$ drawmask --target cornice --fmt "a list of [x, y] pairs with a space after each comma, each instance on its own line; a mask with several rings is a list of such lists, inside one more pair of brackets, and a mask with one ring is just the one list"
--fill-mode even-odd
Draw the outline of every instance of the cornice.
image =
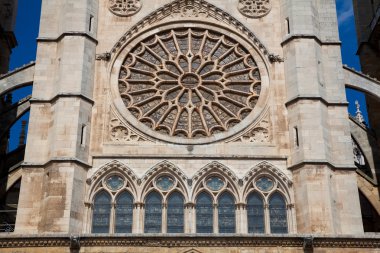
[[0, 235], [0, 248], [53, 247], [63, 247], [72, 248], [74, 243], [76, 248], [87, 247], [116, 247], [120, 246], [125, 247], [275, 247], [298, 248], [304, 248], [306, 243], [314, 248], [354, 248], [367, 249], [380, 247], [380, 235], [365, 235], [357, 236], [353, 235], [347, 236], [336, 236], [332, 235], [324, 236], [298, 235], [202, 235], [196, 234], [192, 235], [188, 234], [180, 235], [142, 235], [138, 234], [134, 235], [80, 235], [75, 236], [65, 235], [8, 235]]
[[90, 104], [93, 105], [94, 105], [95, 101], [90, 98], [82, 94], [74, 93], [60, 93], [56, 95], [53, 98], [49, 99], [32, 98], [29, 100], [31, 104], [36, 104], [51, 103], [55, 103], [58, 99], [63, 98], [78, 98], [85, 101]]

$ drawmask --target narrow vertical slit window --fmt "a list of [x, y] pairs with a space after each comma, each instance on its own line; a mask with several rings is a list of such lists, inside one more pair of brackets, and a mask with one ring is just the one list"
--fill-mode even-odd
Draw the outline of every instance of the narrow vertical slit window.
[[198, 196], [198, 197], [196, 201], [196, 232], [199, 233], [213, 233], [213, 203], [212, 199], [210, 195], [204, 192]]
[[128, 192], [123, 192], [118, 196], [116, 200], [115, 215], [115, 233], [132, 233], [133, 213], [133, 199], [132, 195]]
[[225, 192], [219, 197], [218, 202], [218, 221], [219, 233], [234, 233], [236, 232], [235, 225], [236, 221], [235, 214], [235, 200], [232, 194]]
[[184, 200], [181, 194], [177, 192], [173, 192], [169, 197], [168, 201], [167, 218], [167, 232], [170, 233], [183, 233], [184, 231]]
[[285, 26], [287, 30], [287, 34], [290, 34], [290, 23], [289, 18], [286, 18], [285, 21]]
[[87, 125], [82, 125], [81, 130], [81, 135], [80, 144], [83, 148], [86, 144], [86, 140], [87, 130]]
[[93, 21], [94, 17], [93, 15], [90, 15], [89, 22], [89, 32], [92, 32], [93, 25]]
[[298, 128], [296, 127], [293, 128], [294, 138], [294, 143], [295, 147], [299, 147], [299, 135]]
[[162, 231], [162, 199], [160, 194], [156, 192], [150, 192], [146, 198], [145, 205], [145, 211], [144, 232], [146, 233], [161, 233]]
[[109, 233], [110, 224], [111, 206], [111, 197], [107, 192], [103, 191], [102, 191], [98, 193], [97, 193], [94, 200], [94, 208], [93, 212], [92, 229], [92, 233]]
[[248, 196], [247, 201], [247, 205], [248, 227], [248, 233], [264, 233], [265, 231], [264, 214], [264, 204], [263, 200], [258, 193], [252, 193]]
[[269, 202], [270, 224], [271, 233], [276, 234], [284, 234], [288, 233], [287, 215], [287, 211], [286, 204], [284, 198], [281, 194], [277, 193], [275, 193], [270, 197]]

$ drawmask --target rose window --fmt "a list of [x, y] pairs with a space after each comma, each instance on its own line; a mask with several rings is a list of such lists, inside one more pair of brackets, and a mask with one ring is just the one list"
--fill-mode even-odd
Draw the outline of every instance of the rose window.
[[129, 52], [121, 67], [119, 78], [119, 91], [124, 104], [128, 110], [136, 119], [152, 129], [166, 135], [187, 138], [187, 139], [208, 137], [221, 132], [225, 132], [240, 122], [249, 115], [257, 103], [261, 89], [260, 73], [255, 61], [249, 51], [240, 44], [228, 36], [204, 29], [175, 29], [153, 35], [142, 41]]

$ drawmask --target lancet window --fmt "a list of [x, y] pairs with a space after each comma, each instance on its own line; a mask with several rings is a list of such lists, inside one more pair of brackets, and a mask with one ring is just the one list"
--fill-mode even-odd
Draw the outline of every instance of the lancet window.
[[92, 233], [132, 233], [134, 201], [130, 184], [122, 175], [116, 174], [111, 174], [110, 176], [106, 177], [99, 182], [96, 188], [96, 193], [93, 198], [92, 215], [92, 227], [91, 229]]
[[286, 192], [286, 187], [275, 178], [269, 175], [258, 175], [247, 185], [246, 198], [246, 205], [248, 229], [248, 233], [262, 233], [283, 234], [288, 233], [288, 209], [287, 200], [284, 193]]
[[196, 233], [236, 233], [236, 200], [234, 196], [236, 196], [235, 186], [234, 188], [231, 183], [225, 178], [215, 173], [201, 180], [196, 187], [198, 194], [195, 200], [196, 228]]
[[181, 182], [179, 182], [178, 178], [172, 175], [159, 173], [150, 180], [147, 181], [144, 191], [148, 192], [145, 198], [144, 225], [144, 233], [184, 233], [185, 222], [184, 217], [185, 214], [184, 209], [185, 204], [184, 191], [184, 187]]

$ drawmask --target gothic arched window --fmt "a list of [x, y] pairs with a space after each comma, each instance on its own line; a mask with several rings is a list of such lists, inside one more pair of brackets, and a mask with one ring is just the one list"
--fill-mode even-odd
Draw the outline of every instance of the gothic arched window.
[[198, 197], [196, 201], [196, 232], [199, 233], [213, 233], [213, 202], [212, 197], [208, 194], [204, 192], [202, 192]]
[[133, 217], [133, 197], [130, 193], [125, 191], [126, 192], [123, 192], [118, 196], [116, 200], [115, 213], [115, 233], [131, 233], [132, 231]]
[[184, 200], [181, 193], [175, 192], [170, 195], [168, 199], [167, 212], [167, 232], [170, 233], [183, 233], [184, 231]]
[[270, 197], [269, 202], [270, 225], [270, 229], [271, 233], [288, 233], [287, 216], [287, 212], [286, 203], [283, 196], [279, 193], [276, 192]]
[[247, 199], [247, 205], [248, 227], [248, 233], [264, 233], [265, 231], [264, 214], [264, 204], [263, 200], [258, 193], [255, 192], [250, 194], [249, 195]]
[[109, 233], [110, 224], [111, 206], [111, 196], [105, 191], [103, 190], [96, 194], [94, 201], [94, 206], [92, 224], [92, 233]]
[[225, 192], [219, 197], [218, 202], [218, 221], [219, 233], [235, 233], [236, 231], [235, 226], [236, 228], [235, 207], [235, 202], [234, 198], [231, 193]]
[[147, 233], [161, 233], [162, 231], [162, 198], [160, 194], [154, 191], [150, 193], [149, 193], [145, 201], [145, 213], [144, 228], [144, 232]]

